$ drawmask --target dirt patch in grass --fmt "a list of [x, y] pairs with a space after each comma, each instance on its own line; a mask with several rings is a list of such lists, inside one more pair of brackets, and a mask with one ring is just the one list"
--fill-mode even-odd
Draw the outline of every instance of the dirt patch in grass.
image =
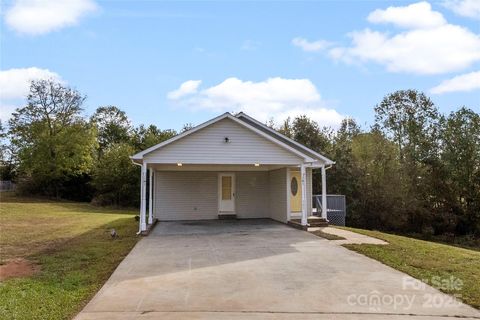
[[320, 230], [315, 230], [317, 231], [311, 231], [311, 233], [317, 236], [324, 238], [328, 240], [345, 240], [345, 238], [337, 235], [327, 233]]
[[[27, 198], [4, 197], [2, 192], [0, 210], [0, 274], [10, 276], [0, 283], [0, 319], [38, 319], [47, 320], [72, 319], [94, 295], [136, 243], [139, 237], [135, 235], [139, 225], [135, 222], [133, 211], [102, 208], [83, 203], [31, 199]], [[115, 229], [120, 237], [112, 240], [110, 229]]]
[[32, 262], [26, 259], [22, 258], [17, 258], [8, 261], [4, 264], [0, 266], [0, 281], [2, 281], [10, 278], [23, 277], [28, 277], [36, 273], [40, 270], [40, 266], [39, 266]]

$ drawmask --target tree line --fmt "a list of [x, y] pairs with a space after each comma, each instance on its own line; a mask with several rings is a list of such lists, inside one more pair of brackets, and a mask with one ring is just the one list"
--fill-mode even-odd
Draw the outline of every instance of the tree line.
[[125, 112], [114, 106], [100, 106], [89, 119], [82, 116], [82, 106], [86, 96], [73, 89], [52, 80], [32, 81], [25, 107], [16, 109], [8, 123], [8, 128], [2, 128], [2, 136], [8, 141], [2, 145], [2, 180], [14, 179], [17, 183], [17, 193], [30, 194], [81, 201], [91, 201], [98, 205], [139, 206], [139, 169], [131, 163], [129, 156], [172, 137], [178, 133], [173, 130], [162, 130], [154, 125], [133, 127]]
[[[354, 119], [344, 119], [338, 131], [322, 126], [305, 116], [289, 119], [280, 124], [270, 121], [269, 125], [285, 135], [331, 158], [336, 163], [327, 172], [328, 194], [345, 194], [348, 208], [347, 221], [348, 225], [364, 228], [419, 233], [426, 235], [480, 235], [480, 115], [471, 109], [463, 107], [447, 115], [441, 114], [429, 97], [415, 90], [400, 90], [388, 95], [374, 107], [375, 121], [371, 127], [362, 129]], [[51, 80], [39, 80], [31, 83], [26, 105], [15, 110], [6, 128], [0, 125], [3, 140], [1, 166], [2, 180], [14, 179], [20, 193], [92, 202], [101, 205], [139, 206], [139, 168], [131, 163], [129, 156], [172, 137], [178, 133], [173, 130], [163, 130], [153, 125], [133, 126], [124, 111], [114, 106], [100, 106], [90, 118], [82, 116], [85, 97], [77, 91]], [[321, 187], [320, 173], [314, 171], [313, 193], [320, 193]], [[181, 131], [190, 129], [192, 125], [187, 123]]]
[[[347, 201], [347, 224], [355, 227], [428, 235], [465, 235], [480, 236], [480, 115], [471, 109], [463, 107], [447, 115], [440, 114], [433, 102], [423, 93], [413, 90], [401, 90], [387, 95], [375, 108], [375, 125], [363, 130], [353, 119], [344, 119], [339, 130], [334, 132], [329, 128], [323, 128], [305, 116], [285, 121], [277, 130], [315, 150], [319, 150], [337, 163], [327, 173], [328, 194], [345, 194]], [[314, 172], [314, 192], [321, 192], [320, 173]]]

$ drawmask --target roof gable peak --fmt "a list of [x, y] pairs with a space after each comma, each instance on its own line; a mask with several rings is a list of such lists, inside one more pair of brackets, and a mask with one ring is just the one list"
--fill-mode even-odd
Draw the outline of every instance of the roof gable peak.
[[[252, 131], [266, 139], [276, 144], [294, 154], [302, 158], [306, 162], [314, 162], [318, 160], [314, 158], [319, 158], [323, 161], [328, 164], [333, 163], [332, 161], [318, 154], [319, 157], [312, 157], [312, 154], [317, 156], [317, 153], [298, 143], [284, 136], [272, 129], [247, 115], [243, 112], [239, 112], [234, 117], [230, 112], [226, 112], [189, 130], [179, 134], [169, 139], [142, 151], [130, 157], [133, 160], [142, 160], [144, 156], [169, 144], [195, 133], [196, 132], [224, 119], [228, 119]], [[240, 117], [244, 117], [268, 130], [275, 133], [274, 135], [269, 134], [258, 128], [240, 119]], [[285, 139], [293, 141], [286, 144]], [[290, 143], [294, 143], [299, 146], [294, 146]]]

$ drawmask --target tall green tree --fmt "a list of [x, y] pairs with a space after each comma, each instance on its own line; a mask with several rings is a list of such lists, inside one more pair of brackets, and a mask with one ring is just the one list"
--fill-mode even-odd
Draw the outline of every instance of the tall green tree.
[[320, 152], [326, 153], [330, 146], [330, 138], [332, 134], [331, 129], [327, 128], [320, 128], [318, 124], [304, 115], [295, 118], [292, 125], [291, 132], [292, 138], [296, 141], [301, 143], [315, 151]]
[[480, 115], [468, 108], [462, 107], [457, 111], [450, 114], [442, 123], [442, 144], [443, 148], [442, 157], [442, 162], [445, 166], [445, 171], [447, 174], [446, 184], [448, 188], [445, 194], [446, 200], [453, 213], [459, 218], [457, 232], [464, 233], [480, 233]]
[[284, 120], [282, 124], [278, 127], [277, 131], [286, 136], [290, 138], [292, 138], [293, 132], [293, 130], [290, 117], [288, 117], [288, 118]]
[[112, 144], [105, 151], [103, 155], [98, 161], [92, 173], [92, 184], [96, 190], [96, 195], [93, 201], [97, 204], [106, 205], [137, 206], [139, 202], [140, 178], [140, 171], [138, 166], [133, 165], [129, 157], [135, 153], [134, 147], [126, 143]]
[[134, 147], [136, 152], [143, 150], [162, 142], [178, 134], [173, 130], [162, 130], [154, 125], [149, 125], [148, 127], [141, 125], [134, 129], [131, 138], [131, 143]]
[[398, 174], [401, 167], [396, 154], [396, 146], [379, 132], [358, 134], [353, 138], [352, 145], [352, 159], [355, 164], [355, 171], [353, 175], [357, 185], [358, 192], [354, 197], [349, 199], [349, 222], [353, 224], [368, 228], [401, 230], [405, 227], [406, 221], [405, 207], [403, 205], [406, 195], [401, 189], [401, 178]]
[[400, 90], [386, 96], [375, 108], [375, 126], [374, 130], [378, 130], [395, 143], [399, 160], [402, 166], [398, 173], [401, 178], [399, 187], [399, 191], [408, 194], [408, 200], [404, 205], [408, 214], [411, 228], [419, 232], [430, 226], [435, 214], [433, 209], [441, 196], [434, 187], [439, 183], [437, 178], [442, 175], [432, 174], [441, 171], [439, 159], [439, 144], [440, 116], [437, 108], [431, 100], [423, 93], [416, 90]]
[[19, 162], [19, 169], [24, 179], [28, 178], [28, 185], [33, 191], [59, 197], [64, 181], [70, 178], [88, 174], [92, 166], [94, 149], [96, 144], [95, 139], [95, 131], [80, 115], [85, 97], [75, 90], [52, 80], [31, 81], [30, 92], [27, 97], [27, 106], [16, 109], [9, 121], [9, 136]]
[[[139, 201], [140, 172], [139, 167], [134, 165], [131, 161], [129, 157], [135, 153], [150, 147], [166, 140], [174, 136], [176, 132], [172, 130], [162, 130], [154, 125], [147, 126], [141, 125], [124, 133], [129, 133], [129, 140], [125, 142], [123, 138], [107, 145], [95, 166], [92, 176], [92, 184], [96, 190], [95, 197], [93, 201], [98, 204], [105, 205], [137, 206]], [[118, 134], [117, 137], [122, 137]]]
[[436, 156], [438, 142], [439, 122], [440, 118], [438, 110], [430, 98], [423, 93], [416, 90], [400, 90], [386, 96], [374, 109], [375, 113], [375, 123], [386, 136], [394, 141], [398, 149], [399, 156], [402, 161], [406, 161], [415, 162], [424, 161]]
[[125, 143], [129, 141], [130, 137], [130, 132], [132, 129], [130, 121], [127, 116], [126, 113], [115, 106], [100, 106], [90, 118], [91, 123], [96, 126], [98, 133], [98, 139], [100, 154], [109, 147], [114, 144]]
[[328, 171], [327, 178], [327, 184], [329, 186], [329, 192], [333, 193], [346, 195], [350, 199], [358, 198], [358, 179], [355, 160], [354, 162], [352, 151], [352, 147], [353, 139], [362, 133], [361, 129], [355, 120], [351, 118], [347, 118], [342, 120], [339, 130], [336, 133], [332, 138], [332, 146], [331, 157], [337, 163]]
[[7, 139], [7, 130], [0, 119], [0, 180], [8, 180], [10, 181], [15, 179], [16, 175], [16, 167], [15, 162], [12, 151], [11, 152], [11, 147]]

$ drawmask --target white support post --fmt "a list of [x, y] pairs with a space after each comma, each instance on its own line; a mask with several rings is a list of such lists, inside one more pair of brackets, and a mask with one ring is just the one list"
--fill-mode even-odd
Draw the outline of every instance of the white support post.
[[291, 219], [291, 204], [290, 200], [291, 190], [291, 182], [290, 184], [291, 179], [290, 168], [286, 168], [286, 200], [287, 204], [286, 209], [287, 221], [290, 221]]
[[321, 168], [322, 186], [322, 208], [321, 217], [325, 219], [327, 219], [327, 195], [326, 176], [326, 169], [324, 164]]
[[156, 193], [156, 170], [153, 170], [153, 177], [154, 181], [153, 186], [153, 195], [154, 193], [152, 204], [153, 204], [152, 217], [155, 212], [156, 202], [157, 204]]
[[146, 191], [147, 173], [147, 164], [143, 162], [141, 170], [141, 195], [140, 216], [140, 230], [145, 232], [146, 228], [146, 195], [147, 189]]
[[149, 169], [149, 205], [148, 220], [148, 224], [150, 224], [150, 226], [153, 222], [153, 181], [153, 169]]
[[304, 227], [308, 224], [307, 209], [307, 200], [306, 195], [307, 191], [306, 174], [306, 169], [304, 164], [302, 164], [300, 168], [301, 170], [301, 204], [302, 212], [301, 223]]

